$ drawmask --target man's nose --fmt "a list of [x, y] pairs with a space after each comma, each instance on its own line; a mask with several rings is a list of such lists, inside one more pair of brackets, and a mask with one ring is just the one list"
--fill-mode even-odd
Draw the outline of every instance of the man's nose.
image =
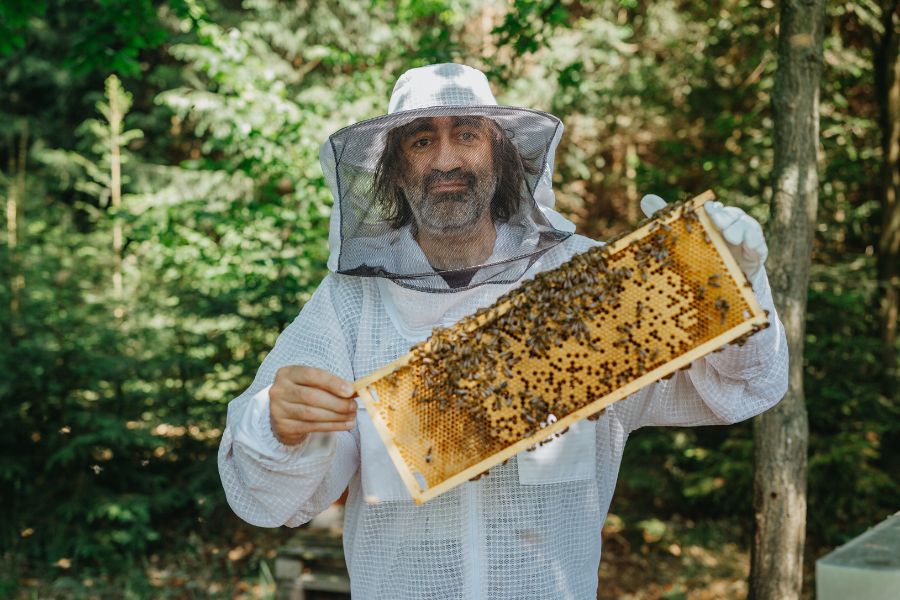
[[431, 167], [435, 170], [441, 171], [446, 173], [463, 166], [464, 162], [464, 158], [461, 151], [452, 144], [445, 140], [442, 140], [438, 148]]

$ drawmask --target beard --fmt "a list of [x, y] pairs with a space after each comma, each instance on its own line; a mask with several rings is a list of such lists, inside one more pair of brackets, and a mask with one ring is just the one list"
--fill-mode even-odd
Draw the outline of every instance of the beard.
[[[496, 178], [489, 175], [479, 177], [471, 171], [452, 171], [448, 173], [434, 172], [425, 178], [420, 185], [406, 191], [408, 200], [416, 221], [416, 226], [434, 235], [450, 235], [459, 233], [475, 225], [490, 207], [497, 184]], [[465, 189], [457, 191], [435, 191], [431, 189], [435, 184], [445, 182], [465, 182]]]

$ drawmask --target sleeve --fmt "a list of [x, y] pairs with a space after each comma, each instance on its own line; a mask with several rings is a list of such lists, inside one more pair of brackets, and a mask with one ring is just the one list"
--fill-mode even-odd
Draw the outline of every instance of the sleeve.
[[761, 269], [751, 284], [762, 308], [769, 311], [770, 327], [755, 334], [742, 346], [730, 345], [720, 352], [710, 354], [696, 361], [686, 371], [678, 371], [671, 379], [648, 386], [611, 407], [613, 414], [623, 423], [626, 433], [645, 426], [688, 426], [733, 424], [761, 413], [777, 404], [786, 392], [788, 385], [788, 352], [784, 329], [776, 312], [765, 269]]
[[269, 391], [277, 370], [283, 366], [299, 364], [326, 369], [348, 380], [353, 380], [350, 347], [347, 336], [336, 314], [332, 297], [334, 284], [331, 276], [325, 279], [294, 321], [280, 334], [273, 349], [264, 360], [251, 386], [228, 404], [227, 421], [218, 452], [219, 472], [229, 505], [239, 517], [251, 524], [264, 527], [297, 526], [310, 520], [339, 497], [359, 467], [359, 430], [310, 434], [303, 443], [292, 447], [280, 443], [271, 430], [269, 418]]

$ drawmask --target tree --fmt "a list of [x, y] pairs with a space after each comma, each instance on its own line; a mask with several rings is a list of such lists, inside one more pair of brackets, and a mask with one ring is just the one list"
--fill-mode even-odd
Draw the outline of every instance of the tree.
[[122, 206], [122, 177], [121, 173], [122, 159], [122, 149], [132, 140], [142, 136], [141, 130], [131, 130], [123, 133], [123, 123], [125, 115], [131, 107], [132, 99], [130, 94], [123, 89], [119, 80], [114, 74], [106, 79], [106, 102], [98, 103], [97, 107], [108, 123], [108, 127], [102, 128], [102, 133], [106, 140], [109, 152], [109, 192], [114, 219], [112, 244], [114, 256], [113, 283], [115, 300], [117, 304], [114, 310], [114, 315], [118, 322], [124, 317], [124, 310], [121, 304], [123, 297], [122, 261], [123, 243], [123, 228], [120, 213]]
[[806, 515], [806, 470], [809, 427], [803, 388], [803, 360], [807, 291], [818, 200], [817, 156], [819, 129], [819, 88], [822, 66], [825, 1], [783, 0], [781, 5], [777, 71], [772, 95], [775, 151], [771, 216], [767, 238], [771, 249], [768, 265], [775, 303], [785, 327], [791, 360], [788, 392], [778, 406], [754, 419], [754, 537], [751, 555], [750, 598], [759, 600], [799, 598], [802, 585], [802, 565]]
[[[16, 147], [14, 135], [10, 142], [9, 163], [9, 180], [4, 182], [7, 188], [6, 197], [7, 241], [10, 265], [9, 285], [10, 293], [10, 315], [13, 320], [17, 319], [19, 315], [21, 302], [20, 294], [24, 284], [24, 273], [17, 271], [16, 256], [19, 235], [18, 230], [26, 188], [25, 180], [28, 145], [28, 121], [24, 120], [22, 124], [18, 147]], [[11, 333], [16, 334], [16, 323], [11, 323], [12, 328]], [[6, 179], [0, 171], [0, 181]]]
[[900, 62], [898, 58], [898, 45], [900, 25], [900, 2], [896, 0], [881, 1], [880, 35], [876, 35], [874, 59], [876, 91], [881, 135], [881, 232], [878, 244], [878, 279], [884, 287], [881, 310], [883, 352], [882, 356], [885, 366], [885, 393], [889, 398], [895, 397], [898, 373], [896, 347], [897, 324], [900, 317]]

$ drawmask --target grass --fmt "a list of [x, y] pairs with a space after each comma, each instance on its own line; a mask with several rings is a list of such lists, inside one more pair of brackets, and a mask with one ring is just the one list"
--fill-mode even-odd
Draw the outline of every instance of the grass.
[[738, 528], [727, 522], [711, 522], [697, 523], [676, 517], [665, 522], [657, 520], [641, 521], [628, 526], [616, 515], [611, 515], [604, 530], [604, 542], [599, 577], [598, 599], [647, 600], [704, 600], [745, 597], [747, 592], [746, 578], [749, 572], [749, 556]]

